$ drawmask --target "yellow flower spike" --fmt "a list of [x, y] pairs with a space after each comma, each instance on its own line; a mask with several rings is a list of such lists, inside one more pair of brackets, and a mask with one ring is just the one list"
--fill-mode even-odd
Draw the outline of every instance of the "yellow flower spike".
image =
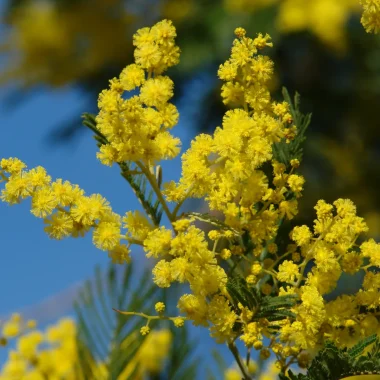
[[309, 228], [305, 225], [301, 226], [297, 226], [292, 230], [291, 235], [292, 240], [296, 242], [298, 246], [303, 247], [301, 246], [306, 246], [310, 241], [312, 237], [312, 234]]
[[[164, 20], [149, 28], [142, 28], [134, 35], [135, 55], [135, 63], [126, 67], [120, 75], [120, 81], [113, 81], [108, 89], [101, 92], [98, 103], [99, 113], [96, 118], [98, 130], [106, 137], [109, 144], [103, 145], [97, 155], [102, 163], [109, 166], [116, 162], [128, 161], [151, 164], [163, 159], [171, 159], [178, 155], [180, 148], [180, 140], [172, 136], [167, 130], [175, 125], [178, 120], [178, 112], [175, 106], [167, 101], [173, 96], [173, 83], [169, 77], [160, 75], [169, 67], [178, 63], [179, 57], [179, 49], [175, 44], [176, 30], [170, 21]], [[138, 86], [140, 94], [125, 100], [122, 95], [124, 91], [133, 91]]]
[[130, 250], [128, 246], [124, 244], [120, 244], [122, 245], [118, 245], [108, 252], [108, 255], [111, 259], [114, 264], [118, 264], [120, 265], [131, 262], [130, 254]]
[[149, 326], [144, 326], [142, 327], [141, 327], [140, 331], [141, 335], [145, 336], [145, 335], [149, 334], [150, 330]]
[[271, 40], [271, 38], [267, 33], [265, 36], [259, 32], [258, 37], [255, 38], [253, 42], [256, 48], [258, 49], [262, 49], [266, 47], [273, 47], [273, 43], [269, 41]]
[[155, 304], [155, 308], [156, 312], [161, 313], [163, 313], [165, 310], [165, 304], [162, 302], [158, 302]]
[[223, 260], [227, 260], [231, 257], [232, 253], [231, 250], [230, 250], [226, 248], [222, 249], [222, 250], [220, 254], [220, 256]]
[[367, 33], [378, 33], [380, 30], [380, 0], [360, 0], [360, 4], [361, 4], [363, 8], [363, 12], [362, 16], [361, 21]]
[[17, 158], [12, 158], [6, 159], [2, 158], [0, 162], [0, 168], [11, 175], [15, 175], [20, 174], [22, 170], [26, 168], [26, 164]]
[[292, 159], [290, 162], [291, 166], [295, 169], [297, 169], [300, 165], [300, 161], [297, 159]]
[[251, 272], [252, 274], [257, 276], [257, 275], [261, 274], [262, 270], [262, 267], [260, 263], [256, 262], [251, 266]]
[[246, 277], [246, 280], [247, 284], [253, 285], [254, 284], [257, 282], [257, 277], [253, 275], [250, 275]]
[[10, 320], [10, 321], [5, 322], [2, 329], [2, 335], [6, 338], [12, 338], [18, 336], [21, 331], [19, 322]]
[[219, 231], [215, 230], [212, 230], [208, 232], [208, 237], [212, 240], [214, 241], [220, 238], [221, 235]]
[[246, 30], [244, 28], [240, 27], [239, 27], [234, 30], [234, 34], [239, 38], [243, 38], [246, 34]]
[[172, 319], [173, 323], [174, 323], [175, 327], [179, 328], [184, 326], [184, 321], [186, 320], [182, 317], [176, 317]]
[[145, 74], [143, 69], [137, 65], [135, 64], [130, 64], [124, 68], [120, 75], [120, 81], [121, 85], [125, 91], [131, 91], [140, 86], [144, 83], [145, 79]]
[[294, 264], [293, 262], [288, 260], [284, 260], [282, 264], [281, 263], [278, 269], [277, 278], [279, 281], [286, 282], [294, 282], [299, 276], [299, 270], [298, 265]]
[[105, 222], [101, 222], [94, 228], [93, 237], [93, 241], [94, 245], [98, 248], [107, 251], [112, 251], [115, 247], [119, 245], [120, 239], [120, 225], [115, 223]]

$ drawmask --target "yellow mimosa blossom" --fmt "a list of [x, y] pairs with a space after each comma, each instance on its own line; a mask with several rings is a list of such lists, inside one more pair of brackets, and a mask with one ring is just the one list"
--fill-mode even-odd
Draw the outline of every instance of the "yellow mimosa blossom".
[[[310, 360], [311, 354], [330, 339], [342, 347], [349, 347], [378, 330], [380, 243], [362, 238], [368, 227], [351, 200], [340, 198], [331, 204], [319, 199], [315, 207], [316, 215], [313, 227], [294, 223], [305, 181], [297, 172], [300, 162], [293, 150], [303, 123], [291, 101], [273, 101], [268, 87], [274, 72], [274, 63], [264, 51], [273, 46], [269, 34], [250, 38], [242, 27], [236, 28], [230, 56], [219, 68], [218, 75], [223, 82], [221, 92], [222, 100], [229, 108], [214, 133], [197, 135], [182, 156], [182, 172], [179, 180], [162, 183], [162, 171], [159, 161], [174, 158], [179, 152], [180, 141], [168, 131], [178, 122], [178, 111], [170, 102], [175, 84], [163, 72], [179, 62], [179, 49], [175, 44], [176, 30], [170, 21], [164, 20], [151, 27], [139, 29], [134, 36], [135, 62], [123, 70], [119, 78], [111, 79], [109, 88], [99, 95], [98, 105], [100, 110], [93, 128], [100, 146], [99, 159], [106, 165], [118, 164], [125, 179], [130, 182], [146, 213], [128, 211], [123, 217], [113, 212], [109, 202], [99, 194], [87, 195], [78, 186], [59, 180], [53, 181], [42, 167], [28, 171], [20, 160], [13, 158], [0, 160], [0, 178], [4, 185], [0, 200], [12, 205], [31, 197], [33, 215], [44, 219], [46, 234], [55, 239], [83, 236], [91, 231], [94, 245], [107, 252], [113, 263], [122, 264], [129, 261], [132, 244], [141, 246], [147, 257], [156, 260], [152, 272], [153, 281], [158, 287], [169, 288], [177, 282], [186, 285], [186, 293], [179, 296], [177, 307], [180, 315], [166, 316], [164, 302], [155, 303], [156, 315], [152, 316], [137, 312], [124, 312], [146, 318], [148, 323], [139, 331], [146, 336], [150, 331], [149, 323], [153, 319], [166, 319], [179, 328], [187, 321], [208, 328], [211, 336], [219, 343], [227, 343], [242, 371], [248, 370], [241, 361], [235, 342], [239, 338], [247, 349], [259, 350], [261, 359], [266, 360], [274, 353], [276, 368], [284, 372], [293, 362], [305, 367]], [[307, 17], [308, 25], [334, 44], [341, 40], [342, 26], [355, 6], [351, 0], [336, 2], [315, 0]], [[75, 355], [75, 345], [69, 343], [58, 348], [54, 353], [40, 354], [39, 365], [50, 371], [51, 365], [60, 377], [71, 371], [71, 360]], [[285, 27], [303, 29], [304, 0], [284, 0], [280, 6]], [[343, 275], [364, 275], [362, 287], [356, 293], [328, 299]], [[75, 326], [68, 320], [48, 330], [45, 341], [60, 342], [65, 334], [75, 334]], [[38, 349], [40, 337], [34, 334], [22, 338], [19, 348], [27, 357]], [[18, 351], [3, 369], [23, 377], [27, 368]], [[182, 211], [183, 202], [196, 197], [205, 202], [206, 213]], [[16, 317], [3, 326], [4, 338], [18, 335], [21, 330]], [[147, 371], [154, 371], [161, 366], [162, 357], [144, 345], [146, 355], [153, 360]], [[159, 340], [166, 351], [169, 338], [163, 335]], [[319, 8], [326, 17], [322, 22], [315, 19]], [[367, 1], [368, 9], [375, 10], [377, 1]], [[150, 186], [151, 193], [145, 199], [145, 184]], [[289, 19], [300, 23], [288, 26]], [[290, 157], [283, 157], [288, 150]]]
[[363, 8], [363, 12], [362, 16], [361, 21], [365, 29], [369, 33], [378, 33], [380, 30], [380, 0], [360, 0], [360, 4], [361, 4]]
[[[99, 96], [98, 104], [100, 111], [96, 119], [97, 127], [107, 140], [107, 144], [101, 146], [97, 156], [103, 164], [111, 166], [114, 162], [132, 161], [136, 162], [140, 160], [146, 164], [151, 164], [163, 159], [171, 159], [178, 155], [180, 148], [180, 140], [174, 137], [167, 131], [178, 122], [178, 113], [175, 106], [168, 102], [173, 95], [173, 83], [169, 77], [161, 75], [168, 68], [179, 63], [179, 49], [175, 44], [176, 30], [170, 21], [163, 20], [151, 28], [142, 28], [134, 35], [135, 55], [136, 63], [126, 67], [122, 72], [119, 79], [111, 79], [109, 89], [103, 91]], [[124, 99], [123, 92], [132, 90], [139, 86], [140, 94]]]
[[[76, 336], [76, 327], [73, 319], [64, 318], [55, 325], [50, 326], [44, 334], [42, 331], [35, 330], [33, 325], [31, 331], [24, 333], [17, 338], [15, 350], [9, 352], [7, 361], [4, 364], [0, 372], [0, 377], [6, 379], [20, 378], [25, 379], [37, 380], [46, 378], [47, 374], [52, 378], [60, 378], [75, 379], [75, 370], [78, 359]], [[22, 319], [16, 323], [23, 323]]]

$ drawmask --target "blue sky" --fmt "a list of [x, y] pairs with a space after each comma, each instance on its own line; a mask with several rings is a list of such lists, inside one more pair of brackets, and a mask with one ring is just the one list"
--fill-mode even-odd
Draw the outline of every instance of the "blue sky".
[[[89, 238], [58, 241], [48, 239], [43, 230], [43, 222], [30, 214], [30, 204], [28, 200], [20, 205], [10, 207], [4, 203], [0, 204], [0, 226], [2, 247], [1, 266], [6, 269], [0, 279], [0, 286], [4, 290], [0, 310], [1, 314], [21, 309], [28, 305], [33, 305], [65, 289], [91, 275], [95, 264], [105, 264], [108, 260], [106, 255], [93, 247]], [[70, 89], [55, 92], [38, 93], [13, 110], [8, 110], [3, 105], [0, 111], [0, 122], [2, 126], [2, 138], [0, 142], [0, 156], [5, 157], [20, 157], [30, 168], [39, 165], [44, 166], [53, 178], [63, 178], [80, 185], [88, 193], [99, 192], [111, 200], [115, 209], [121, 212], [125, 197], [130, 205], [130, 195], [120, 196], [120, 192], [111, 190], [125, 186], [115, 172], [104, 167], [95, 159], [96, 147], [89, 133], [83, 135], [69, 146], [49, 147], [46, 142], [46, 136], [54, 124], [71, 114], [77, 114], [79, 119], [84, 104], [81, 100], [81, 94]], [[4, 100], [4, 91], [0, 100]]]

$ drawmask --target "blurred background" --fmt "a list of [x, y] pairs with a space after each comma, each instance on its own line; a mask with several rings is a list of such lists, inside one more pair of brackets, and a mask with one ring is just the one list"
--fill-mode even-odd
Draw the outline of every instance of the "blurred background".
[[[1, 0], [0, 8], [2, 22], [0, 30], [0, 89], [1, 157], [17, 156], [31, 166], [43, 165], [54, 178], [59, 177], [80, 185], [89, 194], [98, 192], [111, 201], [115, 211], [122, 214], [128, 210], [140, 208], [126, 182], [119, 176], [116, 168], [110, 169], [97, 162], [95, 155], [97, 149], [90, 132], [81, 125], [81, 113], [95, 112], [98, 93], [133, 60], [132, 34], [140, 27], [149, 26], [163, 17], [173, 20], [178, 32], [177, 42], [182, 51], [180, 64], [167, 73], [175, 82], [175, 102], [182, 118], [174, 133], [182, 139], [184, 151], [193, 136], [200, 132], [213, 132], [226, 110], [220, 99], [220, 84], [216, 75], [217, 67], [228, 58], [234, 29], [242, 25], [251, 37], [259, 32], [271, 34], [275, 47], [269, 51], [275, 63], [276, 76], [271, 85], [274, 96], [280, 98], [282, 85], [301, 94], [301, 107], [304, 113], [312, 112], [313, 116], [307, 135], [301, 172], [307, 180], [297, 224], [312, 223], [314, 205], [319, 198], [331, 202], [340, 197], [352, 199], [358, 207], [358, 213], [367, 219], [372, 237], [380, 235], [380, 198], [377, 193], [380, 180], [380, 118], [377, 113], [380, 102], [380, 38], [365, 32], [360, 22], [361, 10], [357, 0], [75, 0]], [[51, 241], [46, 238], [41, 223], [30, 214], [28, 204], [13, 208], [0, 205], [1, 271], [0, 281], [1, 293], [0, 316], [18, 310], [45, 323], [72, 312], [72, 300], [83, 279], [90, 277], [96, 264], [103, 266], [110, 260], [93, 246], [89, 238], [78, 240]], [[180, 161], [164, 164], [164, 180], [179, 178]], [[144, 259], [142, 252], [133, 252], [135, 260]]]

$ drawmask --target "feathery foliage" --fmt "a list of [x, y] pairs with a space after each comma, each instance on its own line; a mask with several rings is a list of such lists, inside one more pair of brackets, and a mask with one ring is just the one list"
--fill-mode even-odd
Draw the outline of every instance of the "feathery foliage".
[[[104, 364], [111, 379], [115, 379], [120, 375], [125, 367], [133, 359], [144, 339], [138, 331], [144, 321], [137, 318], [129, 318], [113, 311], [112, 309], [125, 310], [141, 310], [152, 311], [155, 297], [159, 291], [152, 283], [148, 282], [133, 285], [132, 272], [132, 266], [127, 266], [121, 275], [112, 264], [104, 275], [98, 267], [93, 281], [88, 281], [80, 292], [74, 307], [78, 321], [78, 336], [80, 352], [80, 366], [85, 378], [97, 379], [97, 373], [94, 367], [95, 362]], [[145, 273], [145, 279], [149, 273]]]
[[248, 285], [245, 279], [239, 276], [235, 276], [228, 280], [227, 287], [229, 293], [232, 298], [235, 307], [238, 308], [238, 303], [240, 303], [244, 306], [249, 308], [250, 310], [255, 309], [253, 320], [257, 320], [265, 318], [269, 321], [278, 321], [289, 317], [291, 318], [295, 316], [289, 309], [294, 306], [298, 298], [296, 295], [276, 296], [262, 296], [256, 287], [252, 287]]
[[[324, 347], [313, 360], [307, 371], [307, 374], [294, 374], [290, 369], [287, 375], [281, 374], [279, 379], [284, 380], [339, 380], [347, 376], [362, 374], [380, 374], [380, 339], [375, 334], [362, 340], [350, 349], [339, 349], [333, 342], [327, 342]], [[371, 345], [373, 345], [370, 351], [364, 354], [364, 350]]]
[[288, 167], [290, 166], [290, 160], [295, 159], [302, 160], [303, 152], [302, 144], [306, 139], [305, 133], [311, 121], [311, 114], [303, 114], [300, 110], [300, 94], [296, 92], [293, 101], [288, 91], [284, 86], [282, 92], [284, 100], [289, 104], [290, 108], [290, 112], [292, 116], [293, 122], [297, 127], [297, 134], [295, 138], [288, 143], [282, 141], [273, 145], [273, 150], [274, 158], [278, 161], [284, 164]]
[[[154, 304], [156, 299], [160, 298], [166, 300], [170, 310], [169, 299], [176, 299], [170, 290], [161, 290], [148, 281], [136, 283], [133, 266], [129, 264], [119, 271], [117, 266], [111, 265], [104, 274], [98, 267], [94, 279], [87, 282], [81, 291], [75, 304], [75, 309], [78, 321], [78, 349], [79, 353], [78, 378], [99, 380], [112, 379], [123, 379], [123, 371], [133, 360], [145, 338], [139, 332], [139, 328], [144, 324], [145, 320], [132, 316], [127, 316], [113, 311], [112, 309], [124, 310], [143, 310], [148, 313], [154, 314]], [[189, 380], [196, 378], [202, 360], [194, 354], [198, 343], [190, 337], [188, 327], [177, 328], [171, 323], [167, 326], [171, 331], [173, 340], [165, 365], [161, 372], [147, 379], [156, 380], [174, 379]], [[106, 376], [96, 368], [96, 363], [104, 363]], [[127, 374], [131, 379], [138, 370], [137, 366]], [[148, 270], [138, 278], [150, 278]], [[165, 327], [165, 323], [161, 323], [160, 327]], [[151, 328], [155, 325], [151, 323]]]

